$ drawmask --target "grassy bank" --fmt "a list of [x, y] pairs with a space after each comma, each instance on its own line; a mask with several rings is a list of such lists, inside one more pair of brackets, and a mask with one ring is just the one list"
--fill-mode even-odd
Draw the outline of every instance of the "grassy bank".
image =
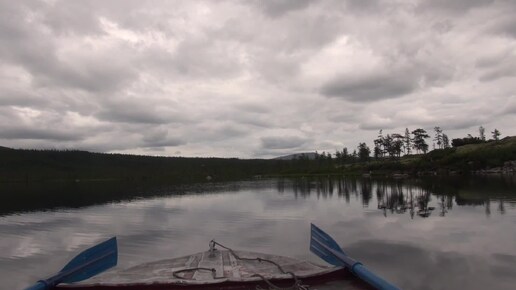
[[[497, 168], [501, 170], [505, 166], [511, 167], [508, 162], [516, 160], [516, 137], [508, 137], [498, 141], [494, 141], [478, 144], [471, 144], [455, 148], [441, 149], [433, 150], [426, 154], [404, 156], [397, 159], [389, 159], [373, 160], [369, 162], [351, 165], [346, 169], [349, 171], [367, 172], [371, 171], [379, 173], [402, 172], [411, 174], [428, 172], [437, 173], [470, 173], [482, 170]], [[515, 168], [506, 168], [514, 170]]]

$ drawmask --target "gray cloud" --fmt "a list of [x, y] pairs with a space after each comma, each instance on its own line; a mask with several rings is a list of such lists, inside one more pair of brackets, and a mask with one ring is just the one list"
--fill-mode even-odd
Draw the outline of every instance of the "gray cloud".
[[516, 97], [514, 94], [512, 97], [508, 99], [506, 104], [504, 105], [502, 110], [502, 114], [515, 115], [516, 113]]
[[[136, 78], [137, 74], [131, 66], [127, 65], [127, 60], [122, 61], [118, 58], [114, 58], [112, 53], [121, 53], [114, 50], [107, 54], [101, 54], [90, 45], [81, 46], [81, 51], [63, 51], [54, 35], [55, 30], [48, 31], [44, 28], [56, 28], [51, 26], [46, 27], [44, 22], [39, 22], [38, 13], [33, 14], [32, 9], [21, 4], [20, 6], [11, 5], [9, 9], [3, 10], [0, 26], [4, 29], [0, 29], [0, 39], [4, 45], [0, 49], [2, 60], [13, 64], [20, 65], [32, 75], [34, 84], [38, 86], [53, 86], [77, 88], [95, 92], [107, 90], [113, 90], [121, 86], [126, 85], [128, 80]], [[62, 20], [68, 23], [70, 19], [74, 18], [71, 9], [68, 14], [62, 14], [61, 16], [69, 15]], [[49, 9], [49, 13], [55, 10]]]
[[367, 14], [372, 12], [376, 13], [386, 6], [388, 6], [394, 4], [394, 3], [385, 2], [378, 0], [365, 0], [361, 1], [345, 0], [345, 7], [349, 10], [360, 13], [365, 13]]
[[509, 14], [505, 19], [501, 21], [496, 23], [496, 25], [491, 29], [496, 33], [514, 38], [516, 38], [516, 21], [514, 17], [514, 14]]
[[167, 115], [160, 113], [156, 112], [154, 108], [146, 108], [143, 106], [139, 108], [137, 107], [122, 106], [117, 108], [112, 108], [108, 110], [103, 110], [96, 114], [97, 117], [102, 120], [117, 122], [135, 123], [152, 124], [162, 124], [167, 123], [174, 119], [179, 120], [182, 118], [174, 118], [178, 116], [171, 115]]
[[446, 126], [451, 138], [463, 136], [476, 127], [497, 128], [508, 135], [516, 134], [511, 118], [514, 113], [512, 100], [515, 90], [514, 23], [515, 1], [425, 1], [405, 2], [324, 0], [320, 1], [217, 1], [216, 5], [210, 1], [157, 2], [152, 7], [140, 1], [64, 1], [22, 2], [0, 1], [0, 109], [0, 145], [19, 148], [75, 148], [95, 151], [146, 154], [242, 157], [274, 157], [280, 154], [313, 150], [333, 152], [343, 147], [354, 148], [360, 142], [371, 142], [379, 128], [399, 132], [405, 128]]
[[229, 43], [219, 42], [215, 39], [208, 38], [208, 34], [202, 38], [183, 41], [179, 44], [175, 52], [171, 56], [164, 55], [162, 59], [167, 63], [167, 57], [169, 60], [169, 66], [165, 67], [176, 71], [179, 76], [186, 77], [223, 78], [239, 75], [240, 71], [238, 49]]
[[262, 137], [261, 140], [261, 144], [263, 148], [268, 149], [290, 149], [299, 147], [306, 143], [308, 139], [295, 136], [271, 136], [269, 137]]
[[327, 96], [334, 97], [341, 97], [354, 102], [369, 102], [382, 99], [399, 97], [412, 92], [417, 88], [417, 83], [412, 79], [406, 79], [403, 75], [389, 74], [373, 74], [375, 75], [361, 76], [346, 76], [337, 78], [323, 85], [321, 89], [321, 93]]
[[96, 10], [95, 5], [90, 1], [61, 1], [54, 4], [50, 3], [46, 3], [39, 8], [45, 11], [41, 14], [42, 22], [46, 25], [55, 33], [59, 35], [63, 34], [66, 35], [88, 35], [95, 36], [103, 33], [100, 22], [101, 11]]
[[160, 127], [162, 128], [148, 130], [143, 133], [143, 137], [144, 145], [141, 147], [173, 147], [187, 143], [178, 137], [169, 136], [169, 130], [164, 127]]
[[272, 17], [278, 17], [283, 15], [291, 11], [302, 9], [306, 7], [310, 4], [310, 0], [287, 0], [265, 1], [261, 1], [257, 0], [259, 1], [255, 1], [256, 5], [262, 9], [266, 14]]
[[39, 129], [20, 127], [11, 127], [11, 128], [0, 129], [0, 139], [19, 139], [23, 140], [30, 139], [44, 140], [61, 141], [75, 141], [80, 140], [84, 138], [80, 133], [74, 132], [68, 132], [52, 129]]
[[492, 0], [456, 0], [452, 1], [440, 0], [431, 0], [429, 1], [421, 1], [417, 8], [421, 10], [434, 9], [440, 10], [445, 12], [454, 13], [462, 13], [470, 9], [478, 8], [487, 6], [496, 1]]
[[47, 106], [50, 102], [41, 96], [37, 96], [30, 93], [21, 92], [6, 87], [3, 91], [3, 95], [0, 99], [0, 106], [15, 106], [28, 107], [32, 106], [41, 107]]
[[226, 121], [220, 122], [213, 120], [212, 122], [199, 124], [196, 128], [196, 132], [191, 134], [192, 139], [197, 140], [201, 140], [208, 143], [215, 142], [227, 142], [227, 140], [232, 140], [243, 137], [247, 136], [251, 130], [244, 126], [230, 122]]
[[477, 67], [482, 69], [483, 71], [479, 79], [481, 81], [491, 81], [506, 77], [512, 78], [516, 76], [516, 54], [514, 54], [510, 51], [504, 51], [506, 52], [478, 60], [476, 64]]
[[255, 130], [257, 129], [253, 127], [257, 127], [266, 128], [273, 126], [274, 122], [272, 121], [270, 113], [274, 111], [266, 106], [254, 103], [240, 103], [230, 107], [229, 112], [223, 112], [226, 116], [235, 112], [239, 112], [230, 117], [234, 121], [239, 124], [244, 124], [254, 126], [250, 129]]
[[174, 138], [169, 138], [171, 137], [161, 140], [157, 140], [150, 142], [146, 142], [144, 146], [142, 147], [162, 147], [160, 148], [169, 147], [173, 147], [186, 144], [186, 142], [180, 139]]
[[364, 122], [359, 124], [359, 128], [365, 130], [373, 130], [375, 131], [387, 129], [393, 129], [397, 127], [395, 123], [394, 125], [391, 119], [374, 119], [372, 120], [367, 120]]
[[438, 33], [443, 34], [448, 32], [452, 30], [453, 28], [453, 23], [449, 20], [444, 20], [446, 21], [437, 22], [431, 27], [436, 30]]
[[[484, 118], [480, 117], [472, 117], [468, 119], [457, 118], [449, 117], [450, 118], [445, 118], [441, 120], [437, 120], [433, 123], [436, 124], [443, 124], [439, 126], [441, 126], [447, 130], [455, 130], [468, 129], [475, 128], [475, 130], [480, 125], [484, 123]], [[425, 127], [427, 126], [431, 126], [431, 124], [427, 123]]]

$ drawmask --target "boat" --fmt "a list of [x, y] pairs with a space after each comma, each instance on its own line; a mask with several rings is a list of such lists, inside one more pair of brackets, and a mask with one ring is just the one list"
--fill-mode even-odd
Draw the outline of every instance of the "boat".
[[112, 271], [80, 283], [58, 286], [57, 289], [72, 289], [76, 290], [89, 289], [105, 289], [115, 290], [146, 289], [255, 289], [259, 287], [266, 289], [286, 288], [291, 289], [308, 289], [308, 286], [316, 285], [329, 281], [346, 279], [352, 289], [366, 289], [364, 283], [354, 278], [345, 267], [330, 267], [283, 256], [243, 251], [235, 251], [211, 240], [209, 250], [183, 257], [152, 262], [117, 271]]
[[72, 290], [150, 290], [203, 289], [207, 290], [222, 289], [304, 289], [338, 280], [339, 289], [350, 289], [354, 290], [373, 289], [398, 290], [397, 287], [384, 280], [344, 253], [335, 241], [319, 228], [312, 224], [310, 250], [334, 267], [320, 265], [312, 262], [276, 255], [234, 250], [212, 240], [207, 251], [181, 257], [150, 262], [125, 269], [118, 269], [99, 274], [117, 264], [117, 252], [116, 237], [86, 250], [77, 256], [55, 275], [45, 280], [41, 280], [25, 290], [67, 289]]

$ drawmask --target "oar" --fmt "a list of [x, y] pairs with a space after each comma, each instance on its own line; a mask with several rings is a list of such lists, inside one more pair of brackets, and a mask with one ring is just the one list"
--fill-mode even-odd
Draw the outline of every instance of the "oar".
[[71, 283], [81, 281], [87, 279], [104, 271], [116, 265], [118, 255], [116, 236], [110, 239], [85, 250], [74, 258], [60, 271], [56, 274], [44, 280], [39, 280], [36, 284], [24, 290], [48, 290], [53, 288], [60, 283]]
[[337, 266], [344, 266], [361, 279], [372, 286], [376, 289], [385, 290], [399, 290], [399, 288], [384, 280], [369, 270], [359, 262], [350, 257], [345, 253], [334, 239], [315, 225], [311, 223], [311, 233], [310, 250], [315, 254], [330, 264]]

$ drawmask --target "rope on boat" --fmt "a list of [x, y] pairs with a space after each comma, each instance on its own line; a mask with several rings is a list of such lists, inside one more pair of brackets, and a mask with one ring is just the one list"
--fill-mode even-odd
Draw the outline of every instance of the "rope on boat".
[[172, 273], [175, 278], [180, 279], [185, 279], [187, 278], [177, 275], [180, 273], [195, 271], [202, 270], [206, 271], [210, 271], [212, 273], [213, 279], [218, 279], [223, 278], [225, 277], [216, 277], [216, 270], [213, 268], [195, 267], [197, 268], [191, 268], [180, 270], [175, 271]]
[[[291, 275], [294, 280], [294, 284], [291, 286], [285, 288], [274, 285], [271, 281], [262, 275], [257, 273], [252, 275], [261, 278], [269, 287], [269, 289], [280, 290], [309, 290], [309, 285], [302, 285], [301, 282], [296, 275], [292, 272], [286, 271], [277, 263], [271, 260], [259, 258], [247, 258], [238, 256], [232, 249], [221, 244], [211, 239], [209, 246], [210, 246], [210, 253], [213, 253], [216, 245], [229, 251], [237, 260], [250, 261], [266, 262], [275, 265], [282, 274], [286, 274]], [[257, 286], [256, 289], [263, 289], [259, 286]]]

